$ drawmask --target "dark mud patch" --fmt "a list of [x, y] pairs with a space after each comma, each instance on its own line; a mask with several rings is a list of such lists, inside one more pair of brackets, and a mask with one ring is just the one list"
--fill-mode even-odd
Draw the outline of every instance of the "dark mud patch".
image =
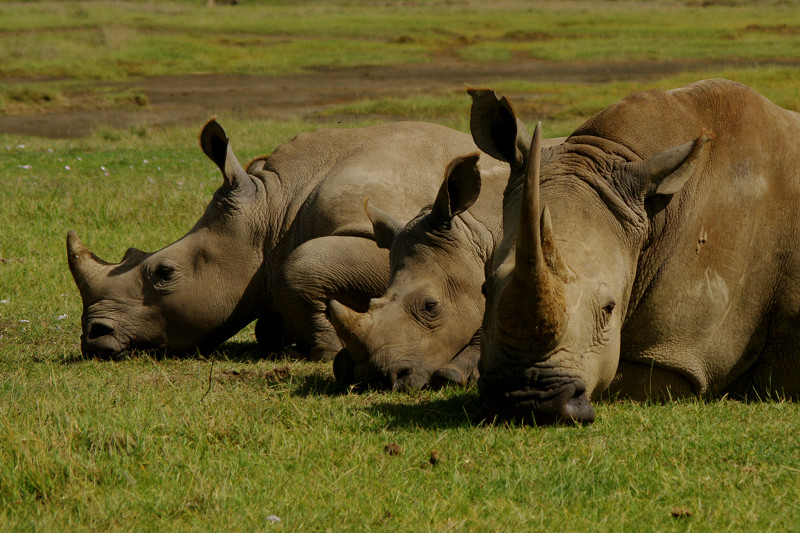
[[[612, 81], [638, 80], [645, 81], [684, 72], [777, 66], [800, 66], [799, 59], [748, 59], [605, 62], [600, 61], [557, 63], [524, 58], [502, 63], [473, 63], [444, 58], [424, 64], [327, 69], [323, 68], [300, 74], [284, 76], [205, 74], [154, 77], [121, 83], [103, 83], [103, 89], [117, 92], [132, 91], [145, 96], [148, 106], [143, 109], [112, 109], [67, 111], [8, 116], [0, 116], [0, 132], [5, 134], [30, 135], [57, 138], [81, 137], [104, 127], [123, 128], [180, 124], [201, 124], [214, 114], [253, 119], [320, 119], [319, 115], [329, 108], [361, 100], [385, 97], [402, 97], [464, 90], [465, 85], [490, 86], [501, 81], [517, 80], [547, 82], [605, 83]], [[5, 79], [3, 83], [10, 84], [35, 80]], [[38, 83], [48, 83], [47, 79], [36, 79]]]

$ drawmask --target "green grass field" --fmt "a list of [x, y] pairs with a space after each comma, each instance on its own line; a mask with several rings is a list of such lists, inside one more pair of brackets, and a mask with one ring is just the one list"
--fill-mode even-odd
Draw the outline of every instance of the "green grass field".
[[[129, 245], [153, 251], [181, 237], [199, 217], [220, 181], [219, 171], [198, 149], [196, 127], [106, 129], [83, 139], [60, 140], [0, 135], [0, 531], [168, 530], [195, 531], [800, 531], [800, 409], [797, 402], [776, 399], [747, 403], [724, 399], [656, 405], [609, 401], [597, 405], [598, 422], [586, 427], [473, 427], [467, 416], [479, 403], [476, 389], [400, 393], [355, 392], [336, 385], [329, 365], [261, 357], [249, 327], [208, 358], [156, 359], [141, 353], [117, 362], [82, 359], [79, 349], [81, 303], [66, 264], [65, 237], [71, 228], [102, 258], [117, 262]], [[73, 105], [77, 94], [100, 94], [95, 82], [173, 72], [288, 72], [321, 65], [382, 64], [425, 61], [444, 53], [487, 62], [523, 54], [552, 61], [693, 58], [796, 58], [800, 53], [800, 3], [694, 2], [498, 2], [494, 8], [475, 2], [242, 2], [243, 6], [208, 8], [197, 2], [0, 2], [0, 107], [3, 113], [40, 112]], [[528, 122], [545, 117], [546, 135], [565, 135], [584, 119], [633, 90], [679, 86], [698, 78], [722, 75], [747, 83], [786, 108], [800, 110], [800, 72], [795, 68], [771, 67], [678, 75], [646, 82], [534, 83], [510, 78], [496, 88], [529, 96], [517, 109]], [[333, 111], [363, 124], [380, 118], [426, 118], [465, 129], [469, 98], [455, 93], [422, 98], [362, 100]], [[327, 121], [250, 121], [220, 116], [241, 161], [268, 152], [302, 130], [313, 130]], [[87, 106], [139, 105], [109, 93], [104, 104], [87, 97]], [[56, 91], [39, 77], [60, 76]], [[3, 82], [10, 77], [31, 78], [25, 84]], [[399, 445], [399, 455], [385, 453], [388, 444]]]

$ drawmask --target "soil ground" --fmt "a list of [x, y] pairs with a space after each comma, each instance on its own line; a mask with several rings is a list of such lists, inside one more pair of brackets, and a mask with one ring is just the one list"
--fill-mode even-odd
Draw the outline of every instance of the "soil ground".
[[[84, 136], [101, 127], [120, 127], [202, 123], [214, 114], [254, 118], [310, 118], [329, 107], [369, 98], [411, 96], [427, 92], [435, 93], [462, 90], [465, 85], [488, 86], [502, 80], [597, 83], [628, 80], [645, 81], [683, 72], [700, 72], [771, 65], [800, 66], [800, 60], [735, 60], [728, 59], [624, 62], [584, 62], [554, 63], [532, 60], [520, 60], [504, 63], [473, 63], [446, 60], [422, 64], [331, 69], [323, 69], [287, 76], [203, 74], [157, 77], [124, 82], [104, 83], [105, 88], [119, 90], [134, 88], [147, 94], [148, 106], [140, 110], [82, 110], [24, 115], [0, 116], [0, 132], [58, 138]], [[6, 83], [32, 80], [2, 80]]]

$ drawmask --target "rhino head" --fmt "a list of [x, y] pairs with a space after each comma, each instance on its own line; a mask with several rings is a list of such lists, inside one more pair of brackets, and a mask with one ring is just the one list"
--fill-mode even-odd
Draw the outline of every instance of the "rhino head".
[[542, 151], [540, 125], [536, 129], [527, 154], [519, 154], [511, 108], [491, 91], [474, 91], [471, 128], [478, 147], [494, 156], [510, 158], [523, 156], [525, 164], [512, 173], [504, 202], [504, 238], [494, 258], [493, 271], [486, 282], [486, 311], [483, 319], [479, 386], [484, 405], [477, 419], [509, 418], [545, 422], [560, 420], [591, 422], [596, 417], [591, 402], [607, 388], [615, 374], [619, 360], [621, 336], [640, 251], [648, 233], [645, 199], [660, 195], [667, 197], [680, 190], [693, 174], [695, 163], [709, 137], [705, 135], [642, 160], [616, 155], [625, 151], [600, 139], [573, 135], [562, 145]]
[[453, 381], [463, 384], [471, 377], [455, 367], [439, 371], [470, 343], [479, 326], [483, 310], [483, 298], [479, 290], [485, 277], [484, 266], [488, 258], [459, 216], [472, 206], [480, 192], [481, 178], [478, 166], [479, 154], [457, 158], [450, 163], [434, 203], [405, 225], [367, 200], [365, 208], [372, 223], [378, 246], [390, 249], [390, 282], [382, 297], [371, 299], [367, 312], [359, 313], [334, 300], [327, 305], [330, 319], [347, 348], [338, 354], [334, 364], [337, 379], [349, 383], [367, 384], [378, 387], [418, 389], [430, 385], [432, 378], [442, 384]]
[[266, 197], [263, 183], [245, 172], [235, 157], [224, 131], [214, 119], [201, 130], [200, 143], [203, 151], [222, 171], [224, 182], [195, 226], [180, 240], [156, 252], [148, 253], [130, 247], [119, 263], [113, 264], [101, 260], [82, 244], [74, 231], [69, 232], [67, 238], [68, 265], [83, 300], [81, 350], [85, 355], [112, 356], [134, 349], [158, 349], [177, 352], [212, 348], [227, 339], [253, 319], [258, 299], [264, 285], [260, 272], [263, 256], [263, 229], [259, 225], [265, 206]]

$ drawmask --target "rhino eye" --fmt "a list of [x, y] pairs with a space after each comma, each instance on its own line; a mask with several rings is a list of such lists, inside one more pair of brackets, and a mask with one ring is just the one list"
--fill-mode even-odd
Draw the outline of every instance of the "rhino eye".
[[155, 286], [160, 288], [174, 280], [177, 271], [175, 267], [169, 264], [162, 263], [155, 266], [151, 271], [151, 280]]
[[169, 280], [173, 275], [175, 271], [173, 267], [166, 265], [159, 265], [155, 270], [155, 276], [163, 280]]
[[438, 301], [434, 298], [426, 298], [423, 303], [423, 308], [426, 313], [430, 315], [437, 315], [440, 309], [440, 305]]
[[603, 328], [607, 327], [610, 321], [613, 311], [615, 307], [615, 303], [613, 300], [606, 303], [601, 309], [600, 320], [602, 329]]

